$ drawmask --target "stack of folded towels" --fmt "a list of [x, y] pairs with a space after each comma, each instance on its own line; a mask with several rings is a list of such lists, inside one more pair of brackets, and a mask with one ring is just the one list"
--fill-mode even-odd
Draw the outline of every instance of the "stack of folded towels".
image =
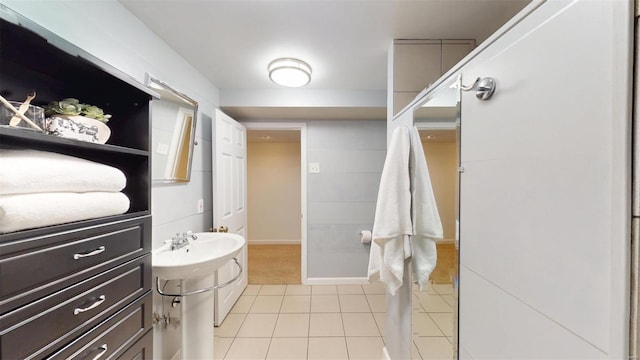
[[20, 150], [0, 149], [0, 233], [5, 233], [34, 228], [125, 213], [129, 208], [130, 202], [127, 196], [121, 192], [126, 184], [126, 178], [123, 172], [114, 167], [70, 156], [49, 152], [30, 150]]

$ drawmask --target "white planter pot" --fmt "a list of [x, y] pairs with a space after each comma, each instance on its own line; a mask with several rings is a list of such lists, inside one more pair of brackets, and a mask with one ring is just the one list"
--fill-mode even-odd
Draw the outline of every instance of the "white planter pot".
[[46, 132], [51, 135], [83, 141], [102, 144], [106, 143], [110, 136], [111, 132], [108, 126], [102, 122], [88, 117], [77, 115], [55, 115], [45, 119]]

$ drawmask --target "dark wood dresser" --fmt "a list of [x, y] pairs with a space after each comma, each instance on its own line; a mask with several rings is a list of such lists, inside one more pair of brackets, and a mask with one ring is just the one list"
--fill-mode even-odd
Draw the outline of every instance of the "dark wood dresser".
[[0, 234], [0, 359], [52, 358], [57, 359], [152, 359], [151, 228], [151, 207], [149, 102], [152, 96], [145, 88], [118, 71], [35, 24], [0, 4], [0, 95], [11, 100], [20, 100], [32, 89], [37, 89], [36, 106], [73, 96], [100, 107], [113, 116], [108, 124], [112, 134], [106, 145], [61, 138], [25, 130], [0, 127], [0, 148], [31, 149], [61, 153], [113, 166], [124, 172], [128, 183], [123, 191], [130, 200], [130, 208], [126, 214]]

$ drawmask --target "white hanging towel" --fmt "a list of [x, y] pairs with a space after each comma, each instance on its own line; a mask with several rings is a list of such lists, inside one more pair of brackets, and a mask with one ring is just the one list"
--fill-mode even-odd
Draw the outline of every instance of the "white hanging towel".
[[413, 270], [420, 287], [427, 280], [436, 263], [435, 239], [442, 238], [442, 228], [434, 197], [424, 154], [417, 129], [410, 130], [405, 127], [397, 127], [392, 134], [382, 174], [376, 207], [368, 273], [369, 281], [379, 280], [386, 284], [388, 291], [392, 294], [403, 285], [404, 260], [413, 255]]
[[386, 284], [388, 291], [393, 294], [402, 284], [403, 275], [404, 259], [410, 255], [410, 251], [405, 244], [412, 233], [411, 212], [411, 194], [409, 169], [410, 151], [410, 135], [407, 127], [398, 127], [393, 131], [384, 165], [379, 188], [373, 230], [368, 273], [369, 281], [379, 280]]

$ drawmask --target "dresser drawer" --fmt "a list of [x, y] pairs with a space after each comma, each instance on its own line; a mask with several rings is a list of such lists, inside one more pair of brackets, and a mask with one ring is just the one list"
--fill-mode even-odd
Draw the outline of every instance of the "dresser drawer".
[[141, 217], [134, 219], [36, 237], [0, 244], [0, 315], [25, 304], [54, 292], [90, 276], [98, 274], [109, 268], [139, 256], [150, 251], [150, 217]]
[[23, 359], [39, 357], [59, 348], [115, 313], [135, 299], [141, 296], [151, 288], [151, 254], [142, 257], [126, 263], [27, 305], [16, 310], [0, 316], [0, 359]]
[[149, 360], [153, 359], [153, 331], [149, 331], [144, 337], [139, 340], [134, 344], [124, 353], [118, 357], [118, 360]]
[[151, 321], [152, 303], [152, 295], [150, 291], [144, 296], [137, 300], [82, 336], [63, 348], [46, 358], [49, 359], [75, 359], [79, 360], [84, 359], [113, 359], [122, 354], [138, 340], [152, 327]]

